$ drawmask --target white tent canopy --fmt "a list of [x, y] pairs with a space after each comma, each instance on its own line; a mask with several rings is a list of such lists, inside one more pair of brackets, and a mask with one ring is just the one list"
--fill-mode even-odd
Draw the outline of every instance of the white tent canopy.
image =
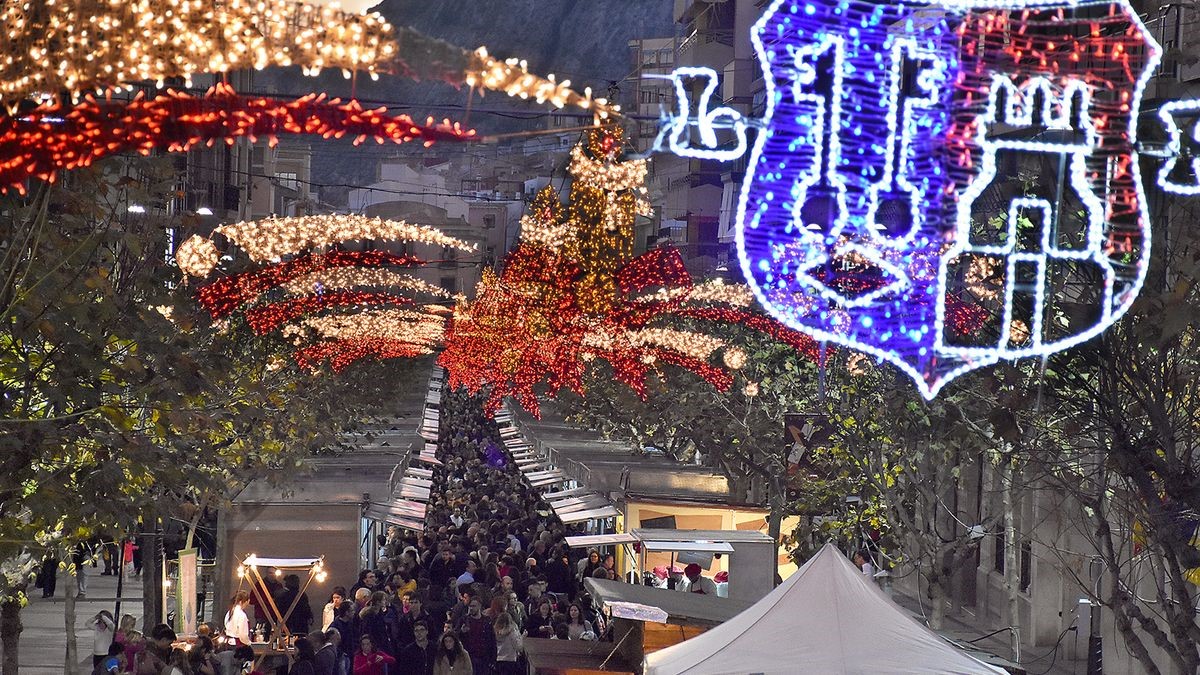
[[801, 673], [828, 675], [846, 674], [907, 675], [911, 673], [957, 675], [1003, 675], [1005, 671], [983, 663], [963, 653], [914, 620], [865, 577], [830, 543], [780, 586], [750, 608], [708, 632], [645, 657], [645, 675], [729, 675], [741, 673], [793, 675]]

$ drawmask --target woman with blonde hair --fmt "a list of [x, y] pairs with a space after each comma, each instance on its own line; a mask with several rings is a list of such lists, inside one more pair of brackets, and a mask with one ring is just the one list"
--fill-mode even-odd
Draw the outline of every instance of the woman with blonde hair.
[[495, 669], [498, 675], [520, 675], [521, 670], [518, 664], [518, 660], [523, 649], [523, 641], [521, 633], [511, 616], [506, 612], [502, 612], [496, 619], [493, 629], [495, 633], [497, 647]]

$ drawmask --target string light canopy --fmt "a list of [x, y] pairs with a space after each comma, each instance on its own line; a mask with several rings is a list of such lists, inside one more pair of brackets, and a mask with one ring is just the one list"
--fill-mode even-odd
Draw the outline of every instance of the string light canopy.
[[337, 290], [346, 290], [360, 288], [371, 288], [384, 289], [390, 292], [408, 291], [450, 300], [456, 298], [453, 294], [442, 288], [426, 281], [410, 275], [386, 269], [348, 267], [329, 269], [313, 272], [285, 283], [283, 287], [288, 294], [299, 295]]
[[432, 315], [420, 311], [397, 309], [369, 310], [356, 313], [310, 317], [285, 327], [282, 332], [285, 336], [302, 343], [313, 337], [324, 340], [345, 340], [374, 337], [426, 346], [436, 345], [444, 338], [445, 317]]
[[423, 142], [426, 146], [438, 141], [461, 142], [475, 140], [475, 133], [449, 121], [418, 123], [406, 115], [389, 115], [385, 108], [365, 109], [356, 101], [344, 102], [315, 93], [287, 103], [264, 97], [241, 97], [229, 85], [221, 83], [199, 97], [171, 90], [149, 99], [140, 91], [131, 101], [97, 99], [89, 94], [78, 106], [50, 102], [17, 116], [0, 117], [0, 192], [15, 189], [22, 193], [29, 178], [55, 181], [59, 171], [89, 166], [98, 160], [124, 151], [148, 155], [153, 151], [183, 152], [200, 145], [220, 141], [231, 144], [244, 137], [252, 142], [261, 138], [273, 145], [281, 134], [306, 134], [331, 139], [350, 137], [356, 145], [371, 140], [381, 143]]
[[218, 73], [241, 69], [296, 65], [314, 76], [327, 68], [342, 69], [348, 76], [361, 71], [373, 77], [383, 73], [493, 90], [562, 107], [569, 105], [591, 110], [603, 121], [620, 108], [590, 94], [571, 91], [569, 82], [532, 75], [523, 61], [494, 59], [484, 47], [471, 52], [404, 27], [393, 27], [378, 13], [353, 13], [323, 4], [271, 0], [49, 0], [37, 2], [17, 1], [5, 3], [0, 16], [9, 33], [0, 55], [0, 98], [9, 104], [38, 95], [77, 94], [142, 81], [162, 83], [171, 78], [189, 79], [197, 73]]
[[[368, 269], [409, 268], [423, 265], [424, 261], [415, 257], [398, 255], [373, 249], [373, 251], [334, 251], [323, 253], [302, 255], [290, 260], [233, 275], [221, 277], [199, 288], [196, 295], [215, 320], [226, 318], [240, 307], [256, 301], [264, 293], [294, 280], [327, 271], [348, 268]], [[216, 246], [208, 238], [194, 237], [185, 241], [176, 252], [177, 261], [185, 273], [195, 276], [206, 276], [216, 265], [206, 266], [195, 264], [193, 248], [205, 252], [216, 251]]]
[[359, 291], [339, 291], [330, 293], [306, 295], [250, 309], [245, 314], [247, 322], [254, 332], [259, 335], [265, 335], [279, 329], [284, 325], [304, 316], [328, 309], [337, 308], [364, 308], [387, 306], [411, 307], [416, 305], [411, 299], [385, 293]]
[[273, 261], [307, 250], [351, 241], [368, 240], [400, 241], [424, 244], [474, 253], [476, 246], [445, 234], [437, 228], [353, 214], [345, 215], [318, 215], [262, 219], [221, 226], [213, 230], [241, 248], [255, 262]]
[[378, 14], [360, 15], [312, 4], [255, 0], [43, 0], [39, 2], [6, 2], [0, 13], [0, 20], [8, 32], [4, 59], [0, 59], [0, 97], [9, 102], [40, 92], [75, 92], [138, 81], [162, 82], [169, 78], [189, 78], [199, 73], [218, 73], [241, 69], [299, 65], [308, 73], [319, 73], [323, 67], [373, 72], [397, 52], [390, 25]]
[[[308, 250], [351, 241], [366, 240], [380, 240], [412, 242], [469, 252], [476, 251], [476, 246], [445, 234], [436, 228], [352, 214], [348, 215], [319, 215], [263, 219], [220, 226], [214, 229], [214, 235], [220, 235], [243, 250], [255, 263], [276, 262], [286, 256], [301, 254]], [[217, 267], [211, 252], [216, 248], [211, 239], [195, 235], [181, 244], [176, 257], [181, 270], [191, 276], [206, 277]]]
[[379, 360], [413, 358], [433, 353], [428, 347], [376, 337], [320, 342], [298, 349], [294, 357], [299, 367], [306, 370], [317, 370], [322, 362], [329, 361], [331, 369], [336, 373], [341, 372], [354, 363], [369, 358]]

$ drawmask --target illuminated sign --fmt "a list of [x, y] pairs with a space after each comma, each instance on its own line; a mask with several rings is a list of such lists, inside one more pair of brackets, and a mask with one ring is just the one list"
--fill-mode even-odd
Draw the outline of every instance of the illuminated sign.
[[[742, 156], [750, 132], [753, 138], [737, 211], [737, 245], [743, 273], [767, 311], [793, 329], [888, 360], [909, 374], [928, 399], [958, 375], [1006, 359], [1048, 355], [1097, 336], [1128, 310], [1144, 282], [1149, 260], [1150, 225], [1139, 162], [1135, 123], [1146, 83], [1160, 60], [1161, 50], [1127, 2], [977, 2], [969, 0], [913, 5], [857, 0], [774, 0], [751, 33], [766, 88], [765, 109], [753, 117], [714, 104], [720, 78], [715, 71], [690, 67], [673, 73], [677, 109], [666, 118], [656, 146], [684, 156], [727, 161]], [[1200, 102], [1180, 102], [1160, 109], [1175, 153], [1199, 144]], [[1200, 195], [1199, 159], [1164, 167], [1157, 181], [1165, 189]]]

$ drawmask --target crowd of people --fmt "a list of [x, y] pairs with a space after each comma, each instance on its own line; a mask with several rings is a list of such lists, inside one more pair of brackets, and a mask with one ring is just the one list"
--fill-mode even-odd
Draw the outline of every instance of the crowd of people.
[[[584, 575], [616, 579], [614, 558], [592, 551], [577, 561], [564, 542], [572, 531], [551, 514], [548, 506], [504, 455], [496, 422], [483, 414], [480, 400], [460, 392], [447, 392], [443, 395], [438, 455], [443, 464], [435, 470], [423, 533], [393, 529], [380, 542], [380, 569], [363, 569], [354, 585], [335, 588], [322, 612], [322, 630], [312, 633], [306, 642], [337, 645], [337, 658], [331, 667], [320, 663], [313, 675], [472, 675], [524, 673], [523, 648], [528, 639], [603, 640], [606, 627], [581, 587]], [[293, 668], [306, 675], [309, 671], [302, 655]]]
[[[362, 569], [353, 585], [335, 587], [326, 601], [313, 604], [295, 575], [263, 574], [277, 608], [293, 608], [286, 622], [288, 633], [298, 636], [288, 675], [505, 675], [525, 672], [524, 651], [529, 640], [605, 640], [608, 628], [584, 590], [583, 578], [617, 579], [614, 557], [592, 549], [583, 554], [569, 549], [564, 539], [575, 531], [561, 523], [503, 452], [497, 423], [484, 414], [479, 398], [448, 390], [443, 396], [436, 468], [423, 533], [392, 528], [379, 542], [378, 569]], [[266, 616], [258, 598], [241, 589], [230, 601], [224, 620], [224, 636], [216, 642], [204, 625], [199, 638], [181, 649], [171, 628], [157, 625], [143, 637], [127, 615], [117, 627], [107, 611], [96, 615], [95, 673], [149, 675], [241, 675], [255, 664], [251, 643], [262, 640], [263, 625], [251, 626], [249, 616]]]

